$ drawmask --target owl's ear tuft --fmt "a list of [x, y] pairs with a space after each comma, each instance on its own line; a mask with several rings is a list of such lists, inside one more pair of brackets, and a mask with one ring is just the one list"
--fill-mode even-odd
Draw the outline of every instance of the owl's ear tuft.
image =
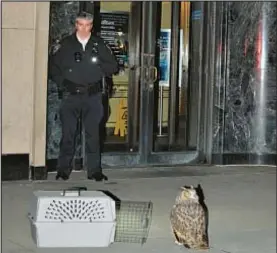
[[191, 187], [186, 185], [182, 186], [179, 188], [182, 190], [186, 190], [191, 189]]

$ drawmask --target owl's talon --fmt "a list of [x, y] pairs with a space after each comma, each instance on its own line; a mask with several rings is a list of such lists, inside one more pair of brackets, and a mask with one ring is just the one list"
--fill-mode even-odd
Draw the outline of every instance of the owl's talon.
[[176, 244], [180, 246], [183, 244], [181, 243], [176, 240], [175, 243]]

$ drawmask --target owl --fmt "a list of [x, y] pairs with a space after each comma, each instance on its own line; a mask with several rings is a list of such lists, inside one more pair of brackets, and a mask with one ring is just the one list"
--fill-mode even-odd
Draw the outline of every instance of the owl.
[[176, 198], [175, 203], [171, 210], [170, 217], [170, 221], [173, 234], [175, 238], [175, 244], [182, 245], [189, 249], [202, 250], [209, 249], [208, 235], [207, 230], [208, 222], [208, 218], [207, 209], [201, 197], [202, 190], [200, 184], [196, 187], [190, 186], [185, 186], [181, 187], [181, 191]]

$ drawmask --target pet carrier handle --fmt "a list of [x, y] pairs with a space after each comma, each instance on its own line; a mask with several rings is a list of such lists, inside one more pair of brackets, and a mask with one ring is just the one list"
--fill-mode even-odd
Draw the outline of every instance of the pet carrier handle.
[[77, 196], [80, 196], [82, 190], [83, 191], [87, 191], [87, 187], [73, 187], [69, 188], [65, 190], [63, 190], [63, 196], [76, 196], [76, 192], [77, 192]]

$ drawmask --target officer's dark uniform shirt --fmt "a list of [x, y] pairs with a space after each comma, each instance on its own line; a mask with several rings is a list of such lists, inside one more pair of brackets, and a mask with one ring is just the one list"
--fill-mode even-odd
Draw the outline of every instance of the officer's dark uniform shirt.
[[50, 78], [61, 88], [66, 88], [68, 81], [78, 85], [91, 85], [100, 82], [104, 76], [110, 76], [118, 71], [118, 65], [115, 57], [110, 49], [106, 45], [102, 39], [91, 34], [84, 51], [82, 44], [78, 40], [75, 33], [69, 36], [68, 36], [61, 41], [59, 48], [50, 59]]

